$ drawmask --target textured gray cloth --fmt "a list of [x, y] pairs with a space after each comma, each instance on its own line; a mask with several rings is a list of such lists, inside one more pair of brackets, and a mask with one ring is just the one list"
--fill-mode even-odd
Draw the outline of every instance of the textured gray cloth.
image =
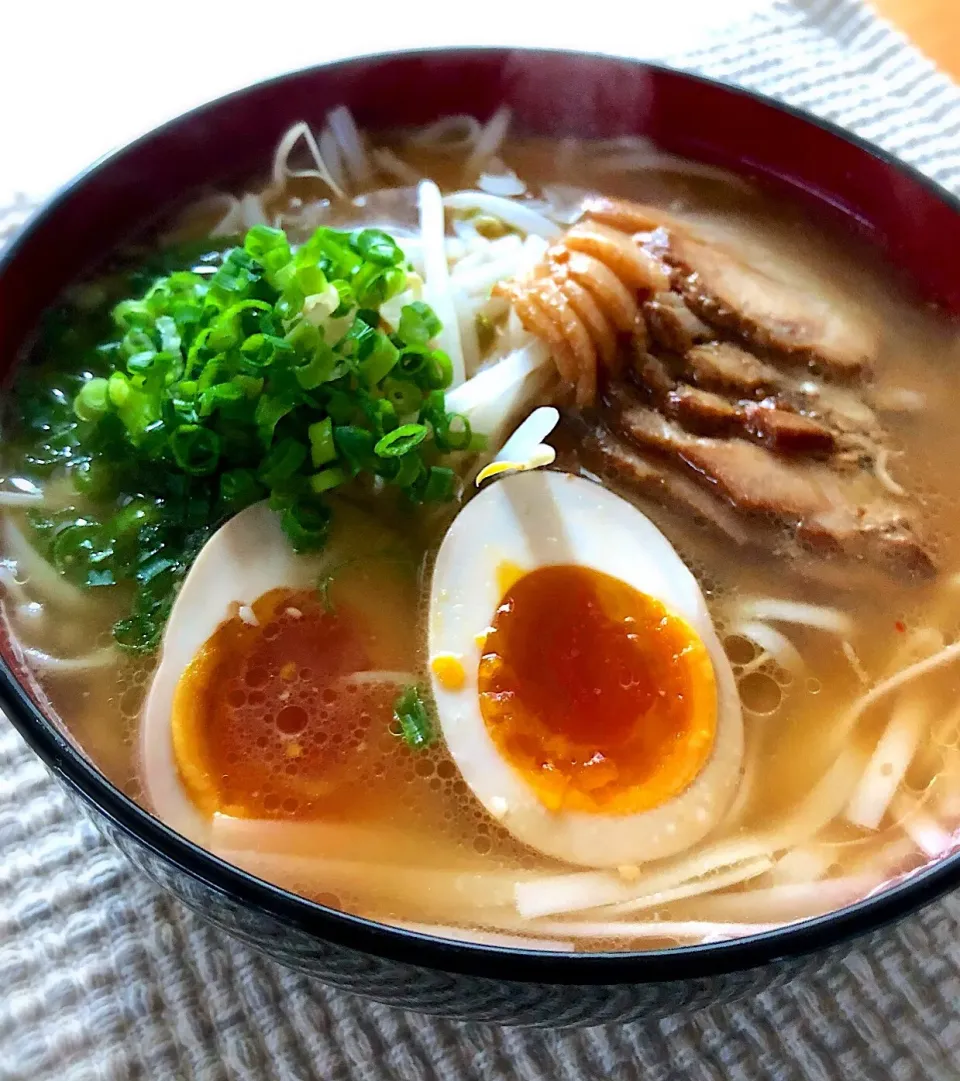
[[[960, 1077], [960, 897], [950, 897], [890, 931], [877, 951], [854, 954], [818, 979], [761, 995], [753, 1001], [659, 1022], [551, 1033], [465, 1025], [402, 1013], [332, 991], [266, 961], [211, 929], [128, 867], [83, 820], [6, 722], [0, 719], [0, 1081], [179, 1079], [226, 1081], [237, 1079], [500, 1079], [714, 1079], [944, 1079]], [[784, 98], [842, 123], [900, 155], [954, 190], [960, 189], [960, 90], [854, 0], [782, 0], [719, 35], [708, 49], [666, 60]], [[24, 216], [22, 204], [0, 218], [0, 240]]]

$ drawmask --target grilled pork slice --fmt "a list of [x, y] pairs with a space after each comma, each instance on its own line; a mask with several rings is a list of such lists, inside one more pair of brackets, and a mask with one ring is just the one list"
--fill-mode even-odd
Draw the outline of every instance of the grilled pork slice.
[[684, 366], [689, 377], [696, 385], [746, 398], [762, 397], [780, 388], [784, 382], [782, 373], [737, 345], [727, 342], [713, 342], [709, 344], [696, 345], [684, 351]]
[[807, 364], [829, 376], [844, 379], [853, 378], [871, 366], [879, 348], [877, 329], [866, 320], [853, 297], [841, 295], [787, 255], [763, 243], [757, 236], [741, 239], [704, 237], [703, 229], [657, 208], [599, 196], [585, 201], [584, 218], [632, 236], [634, 243], [675, 268], [673, 287], [696, 317], [724, 335], [732, 335], [756, 349], [772, 352], [792, 361]]
[[750, 521], [761, 520], [786, 532], [801, 548], [827, 556], [869, 562], [896, 576], [924, 578], [934, 574], [934, 562], [916, 532], [907, 509], [893, 499], [869, 469], [842, 471], [825, 462], [787, 458], [766, 447], [739, 437], [720, 438], [695, 435], [648, 405], [623, 387], [610, 390], [605, 405], [605, 423], [612, 433], [633, 447], [668, 461], [712, 494], [713, 498]]
[[642, 397], [693, 434], [713, 436], [737, 436], [761, 443], [782, 454], [822, 457], [850, 449], [859, 457], [863, 450], [863, 440], [852, 441], [844, 430], [798, 410], [789, 402], [773, 396], [758, 401], [725, 396], [676, 379], [678, 367], [680, 376], [690, 373], [683, 360], [672, 371], [669, 361], [639, 350], [634, 370], [636, 384]]
[[687, 353], [700, 343], [713, 341], [717, 336], [716, 332], [701, 320], [689, 309], [681, 296], [676, 293], [667, 291], [656, 293], [643, 304], [643, 315], [650, 338], [655, 346], [679, 354]]
[[759, 267], [717, 244], [704, 242], [681, 233], [673, 233], [668, 257], [678, 269], [677, 285], [689, 308], [705, 322], [756, 347], [807, 364], [826, 374], [845, 379], [855, 377], [872, 365], [878, 350], [877, 336], [853, 311], [853, 301], [843, 306], [836, 297], [827, 298], [812, 289], [804, 278], [793, 275], [789, 265]]

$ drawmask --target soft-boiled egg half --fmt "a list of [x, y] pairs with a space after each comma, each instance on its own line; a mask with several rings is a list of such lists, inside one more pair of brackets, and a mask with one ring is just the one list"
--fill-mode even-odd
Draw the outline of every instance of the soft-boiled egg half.
[[296, 555], [276, 516], [264, 502], [241, 511], [217, 531], [201, 551], [183, 583], [166, 625], [160, 661], [144, 704], [141, 754], [146, 798], [159, 817], [198, 843], [207, 843], [213, 815], [250, 818], [298, 818], [349, 814], [358, 800], [371, 802], [379, 749], [397, 744], [389, 729], [398, 686], [411, 681], [416, 651], [408, 630], [417, 606], [417, 565], [393, 533], [345, 502], [336, 505], [330, 539], [320, 555]]
[[497, 479], [471, 500], [455, 519], [440, 548], [433, 573], [429, 620], [429, 659], [432, 687], [444, 740], [465, 781], [487, 809], [513, 836], [544, 853], [583, 866], [617, 867], [670, 856], [695, 844], [717, 824], [730, 804], [740, 779], [743, 745], [740, 703], [734, 677], [695, 579], [660, 531], [637, 508], [590, 480], [552, 471], [529, 471]]

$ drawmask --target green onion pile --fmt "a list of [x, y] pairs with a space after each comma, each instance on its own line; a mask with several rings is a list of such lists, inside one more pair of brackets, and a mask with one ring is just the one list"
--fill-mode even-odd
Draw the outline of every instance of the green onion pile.
[[443, 395], [452, 378], [449, 358], [431, 344], [442, 327], [430, 306], [415, 300], [402, 306], [391, 330], [380, 309], [408, 290], [412, 274], [395, 239], [375, 228], [345, 232], [322, 227], [295, 250], [281, 230], [258, 226], [248, 231], [242, 245], [213, 253], [153, 279], [142, 296], [115, 304], [104, 336], [92, 343], [67, 334], [73, 370], [64, 374], [63, 351], [50, 350], [57, 375], [21, 389], [20, 401], [22, 468], [29, 477], [63, 468], [98, 513], [79, 512], [75, 507], [31, 516], [42, 550], [66, 579], [90, 589], [133, 583], [132, 612], [114, 626], [117, 643], [134, 652], [156, 648], [177, 586], [193, 558], [217, 524], [252, 502], [268, 497], [296, 551], [319, 550], [326, 540], [331, 514], [326, 494], [362, 476], [396, 488], [414, 503], [450, 500], [457, 480], [442, 456], [478, 446], [465, 418], [446, 413]]

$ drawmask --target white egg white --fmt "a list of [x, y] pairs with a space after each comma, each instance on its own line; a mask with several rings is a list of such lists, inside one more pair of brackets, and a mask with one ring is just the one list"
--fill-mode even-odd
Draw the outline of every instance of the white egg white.
[[[435, 563], [430, 597], [429, 656], [452, 655], [461, 661], [467, 677], [462, 689], [451, 690], [432, 674], [432, 686], [444, 739], [467, 784], [484, 805], [517, 838], [545, 854], [587, 867], [619, 867], [670, 856], [691, 847], [715, 826], [730, 804], [741, 776], [743, 737], [740, 701], [731, 667], [716, 633], [698, 583], [661, 532], [634, 506], [594, 482], [562, 472], [521, 472], [494, 482], [467, 504], [448, 530]], [[500, 601], [497, 568], [507, 562], [527, 572], [546, 565], [574, 564], [610, 575], [659, 601], [690, 624], [710, 653], [717, 686], [717, 731], [711, 755], [698, 776], [682, 793], [657, 807], [637, 814], [614, 815], [546, 809], [520, 772], [503, 760], [488, 732], [480, 710], [477, 676], [485, 633]]]

